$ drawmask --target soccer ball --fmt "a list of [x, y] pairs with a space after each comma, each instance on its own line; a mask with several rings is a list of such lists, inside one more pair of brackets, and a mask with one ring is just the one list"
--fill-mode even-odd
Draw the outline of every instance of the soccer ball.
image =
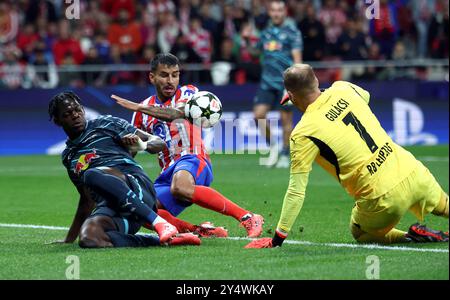
[[194, 124], [198, 125], [204, 128], [208, 128], [212, 127], [219, 122], [222, 115], [222, 105], [220, 101], [217, 96], [210, 92], [206, 91], [200, 91], [194, 95], [191, 99], [187, 101], [185, 108], [185, 114], [187, 119]]

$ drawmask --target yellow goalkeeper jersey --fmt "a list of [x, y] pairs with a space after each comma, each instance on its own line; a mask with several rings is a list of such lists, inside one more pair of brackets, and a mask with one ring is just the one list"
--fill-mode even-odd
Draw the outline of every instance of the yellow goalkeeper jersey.
[[314, 160], [339, 181], [349, 194], [354, 197], [370, 199], [379, 197], [389, 191], [411, 173], [416, 166], [416, 161], [411, 153], [394, 143], [382, 127], [368, 105], [370, 96], [367, 91], [349, 82], [337, 81], [329, 88], [324, 91], [306, 110], [300, 121], [292, 132], [290, 140], [291, 154], [291, 173], [309, 173]]

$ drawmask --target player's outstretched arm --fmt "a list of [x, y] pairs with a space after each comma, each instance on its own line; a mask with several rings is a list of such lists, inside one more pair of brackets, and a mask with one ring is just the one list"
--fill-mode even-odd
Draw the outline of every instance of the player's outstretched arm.
[[303, 173], [291, 173], [290, 178], [289, 185], [284, 198], [281, 215], [273, 238], [264, 238], [255, 240], [246, 245], [245, 248], [269, 248], [281, 246], [284, 240], [287, 236], [299, 213], [303, 205], [309, 174], [307, 171]]
[[178, 119], [184, 119], [185, 115], [184, 110], [178, 108], [151, 106], [147, 106], [130, 101], [120, 97], [116, 95], [112, 95], [111, 98], [115, 100], [117, 104], [129, 110], [138, 112], [138, 111], [164, 121], [172, 121]]
[[72, 223], [65, 239], [64, 238], [64, 243], [73, 243], [77, 238], [80, 232], [81, 227], [84, 222], [90, 214], [95, 206], [95, 202], [91, 198], [89, 193], [85, 187], [77, 187], [79, 194], [80, 194], [80, 198], [77, 210]]

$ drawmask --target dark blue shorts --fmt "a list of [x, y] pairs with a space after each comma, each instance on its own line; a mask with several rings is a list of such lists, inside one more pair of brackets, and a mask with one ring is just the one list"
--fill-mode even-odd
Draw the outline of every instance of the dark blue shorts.
[[[90, 218], [100, 215], [110, 217], [115, 223], [117, 231], [126, 234], [135, 234], [141, 228], [142, 222], [135, 214], [123, 210], [112, 202], [105, 198], [105, 196], [91, 191], [91, 195], [96, 203], [96, 207], [89, 218]], [[128, 165], [111, 166], [121, 171], [126, 177], [126, 182], [130, 189], [137, 194], [141, 201], [148, 205], [151, 208], [156, 211], [156, 193], [153, 184], [145, 172], [140, 168]]]
[[140, 229], [142, 225], [140, 221], [134, 216], [124, 216], [119, 212], [103, 204], [104, 205], [98, 205], [89, 217], [92, 218], [98, 216], [106, 216], [111, 218], [116, 226], [116, 230], [121, 233], [126, 234], [133, 234], [137, 233]]
[[264, 89], [260, 87], [259, 87], [255, 97], [254, 100], [254, 105], [263, 104], [265, 104], [271, 107], [271, 109], [281, 110], [285, 110], [289, 111], [292, 110], [292, 105], [281, 105], [280, 102], [282, 99], [284, 93], [284, 89]]
[[213, 174], [211, 165], [209, 161], [194, 155], [184, 155], [171, 166], [162, 173], [160, 175], [155, 181], [154, 185], [158, 199], [165, 209], [175, 216], [179, 215], [184, 209], [193, 204], [187, 202], [178, 200], [173, 197], [170, 191], [173, 175], [180, 170], [188, 171], [193, 177], [196, 185], [209, 186], [213, 180]]

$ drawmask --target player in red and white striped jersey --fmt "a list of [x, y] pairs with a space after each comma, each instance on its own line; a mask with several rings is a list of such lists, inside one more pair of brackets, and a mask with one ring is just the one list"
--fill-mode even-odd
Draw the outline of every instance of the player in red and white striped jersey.
[[[202, 140], [201, 133], [201, 128], [196, 126], [184, 119], [175, 120], [171, 122], [163, 121], [139, 111], [133, 114], [132, 123], [135, 127], [139, 128], [148, 132], [153, 132], [157, 135], [165, 140], [167, 144], [167, 148], [159, 153], [159, 163], [163, 171], [173, 164], [184, 155], [189, 154], [198, 156], [199, 159], [210, 160]], [[169, 107], [182, 107], [194, 94], [198, 92], [198, 88], [192, 85], [187, 85], [176, 89], [175, 95], [163, 102], [159, 100], [157, 95], [154, 95], [141, 102], [144, 106]]]
[[[210, 222], [204, 226], [196, 226], [175, 217], [193, 203], [205, 208], [213, 210], [222, 214], [231, 216], [238, 220], [246, 230], [249, 237], [257, 237], [262, 233], [263, 217], [240, 207], [222, 195], [217, 191], [209, 187], [213, 179], [212, 166], [201, 137], [201, 128], [194, 125], [186, 120], [184, 110], [187, 101], [194, 96], [198, 90], [195, 86], [189, 85], [179, 87], [180, 64], [178, 58], [171, 54], [159, 54], [151, 61], [151, 70], [149, 76], [150, 81], [155, 87], [157, 93], [138, 104], [113, 95], [112, 98], [120, 105], [135, 112], [132, 123], [136, 127], [160, 137], [166, 142], [167, 148], [159, 153], [159, 159], [162, 170], [154, 185], [159, 202], [158, 214], [177, 227], [180, 232], [192, 231], [203, 235], [204, 229], [210, 227]], [[212, 227], [212, 235], [221, 236], [226, 236], [226, 230]]]

